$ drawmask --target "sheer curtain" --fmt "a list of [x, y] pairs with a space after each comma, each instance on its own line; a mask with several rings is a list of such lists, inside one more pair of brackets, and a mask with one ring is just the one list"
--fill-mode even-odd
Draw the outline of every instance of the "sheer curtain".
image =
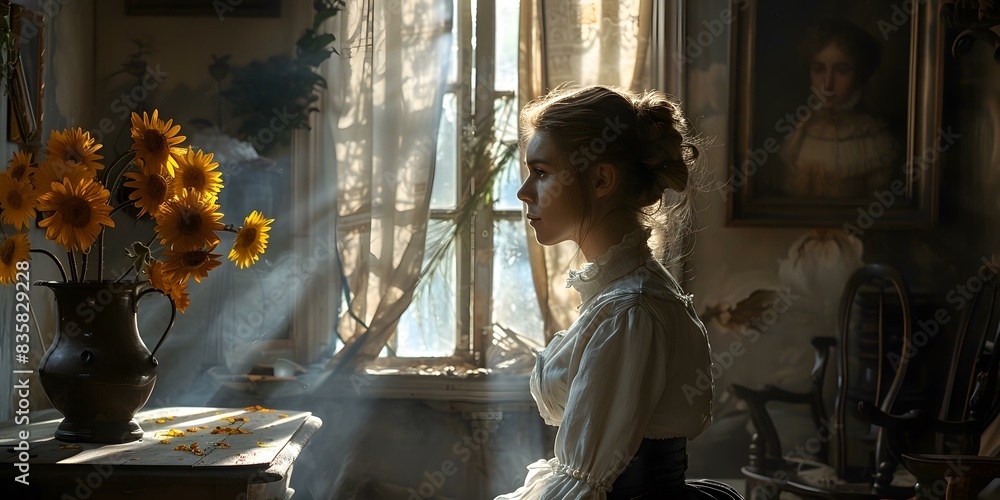
[[[438, 127], [450, 59], [452, 11], [452, 0], [415, 0], [404, 2], [369, 0], [348, 3], [346, 10], [332, 20], [339, 47], [327, 67], [328, 90], [321, 122], [314, 133], [321, 135], [318, 163], [336, 178], [324, 181], [333, 185], [314, 185], [321, 177], [299, 179], [299, 189], [327, 195], [315, 203], [328, 205], [326, 210], [314, 207], [297, 219], [303, 224], [301, 252], [307, 252], [320, 241], [334, 235], [340, 262], [333, 258], [330, 282], [315, 282], [310, 292], [327, 296], [300, 313], [296, 330], [306, 331], [302, 342], [315, 344], [324, 340], [334, 328], [347, 344], [328, 364], [328, 368], [353, 368], [377, 357], [411, 301], [424, 256]], [[339, 304], [345, 287], [349, 292], [348, 311], [330, 312], [330, 304]], [[335, 225], [328, 237], [314, 229]], [[322, 220], [325, 214], [335, 213], [335, 220]]]
[[[519, 107], [561, 83], [572, 82], [581, 85], [604, 84], [639, 90], [649, 88], [648, 54], [653, 7], [653, 0], [522, 0], [521, 11], [519, 57]], [[568, 271], [581, 266], [586, 261], [575, 244], [568, 242], [544, 248], [536, 242], [531, 227], [525, 224], [534, 285], [543, 317], [546, 341], [556, 332], [567, 328], [577, 316], [575, 291], [564, 286]]]

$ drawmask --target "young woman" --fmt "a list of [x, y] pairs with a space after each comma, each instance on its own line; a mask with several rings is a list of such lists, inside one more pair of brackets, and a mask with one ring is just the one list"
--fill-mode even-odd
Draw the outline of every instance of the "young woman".
[[710, 350], [706, 332], [688, 296], [662, 264], [681, 253], [691, 218], [689, 173], [699, 151], [686, 137], [688, 127], [679, 107], [657, 92], [637, 93], [601, 86], [573, 89], [559, 89], [529, 104], [521, 111], [522, 152], [529, 174], [518, 193], [539, 244], [550, 245], [569, 240], [577, 244], [589, 262], [579, 271], [570, 271], [567, 283], [581, 293], [581, 314], [569, 329], [558, 333], [538, 356], [529, 387], [545, 422], [559, 427], [554, 446], [555, 458], [530, 464], [524, 486], [496, 500], [531, 499], [684, 498], [692, 488], [685, 485], [686, 443], [710, 426], [713, 395]]

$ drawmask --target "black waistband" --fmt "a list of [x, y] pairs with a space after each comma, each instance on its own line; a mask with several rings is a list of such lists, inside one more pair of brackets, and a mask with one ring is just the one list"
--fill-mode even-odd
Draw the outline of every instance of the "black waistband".
[[643, 439], [639, 449], [626, 468], [613, 484], [612, 490], [608, 494], [608, 499], [630, 498], [644, 494], [663, 493], [674, 489], [683, 490], [685, 483], [685, 472], [687, 467], [686, 438], [661, 439]]

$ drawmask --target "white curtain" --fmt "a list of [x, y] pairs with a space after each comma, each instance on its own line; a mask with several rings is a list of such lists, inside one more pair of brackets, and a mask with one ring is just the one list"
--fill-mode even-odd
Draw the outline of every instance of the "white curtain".
[[[519, 92], [520, 106], [564, 82], [574, 82], [580, 85], [604, 84], [639, 90], [649, 89], [648, 53], [653, 5], [652, 0], [521, 0], [519, 67]], [[535, 287], [542, 313], [547, 341], [557, 331], [567, 328], [577, 316], [575, 291], [564, 288], [568, 270], [580, 267], [584, 260], [576, 245], [570, 242], [544, 248], [535, 241], [532, 229], [525, 224]]]
[[[348, 3], [346, 10], [333, 19], [339, 54], [330, 60], [325, 76], [329, 86], [318, 132], [324, 146], [316, 153], [326, 173], [318, 172], [296, 181], [298, 190], [315, 192], [314, 206], [296, 218], [302, 227], [299, 249], [305, 254], [316, 248], [317, 242], [334, 242], [341, 260], [329, 259], [331, 267], [323, 280], [313, 280], [308, 294], [315, 297], [303, 302], [295, 332], [304, 349], [315, 349], [335, 329], [347, 344], [328, 366], [351, 369], [377, 357], [411, 301], [424, 256], [438, 127], [451, 53], [452, 0], [416, 0], [404, 2], [367, 0]], [[332, 311], [344, 295], [345, 287], [349, 292], [349, 311]], [[336, 228], [328, 233], [316, 232], [315, 227]]]

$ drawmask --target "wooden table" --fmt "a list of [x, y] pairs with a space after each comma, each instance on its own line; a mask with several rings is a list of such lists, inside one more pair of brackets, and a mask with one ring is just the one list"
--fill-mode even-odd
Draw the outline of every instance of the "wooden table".
[[[143, 411], [135, 415], [144, 432], [142, 440], [121, 444], [73, 444], [54, 440], [53, 435], [62, 415], [51, 411], [32, 412], [30, 425], [8, 425], [0, 428], [0, 499], [174, 499], [195, 500], [224, 498], [228, 500], [288, 499], [293, 491], [288, 486], [293, 463], [311, 436], [323, 423], [308, 412], [295, 411], [222, 408], [173, 407]], [[28, 487], [14, 480], [22, 473], [15, 464], [19, 463], [20, 431], [28, 431]], [[200, 454], [179, 448], [182, 444], [190, 448], [195, 443]], [[231, 433], [211, 433], [217, 427], [227, 428]]]

